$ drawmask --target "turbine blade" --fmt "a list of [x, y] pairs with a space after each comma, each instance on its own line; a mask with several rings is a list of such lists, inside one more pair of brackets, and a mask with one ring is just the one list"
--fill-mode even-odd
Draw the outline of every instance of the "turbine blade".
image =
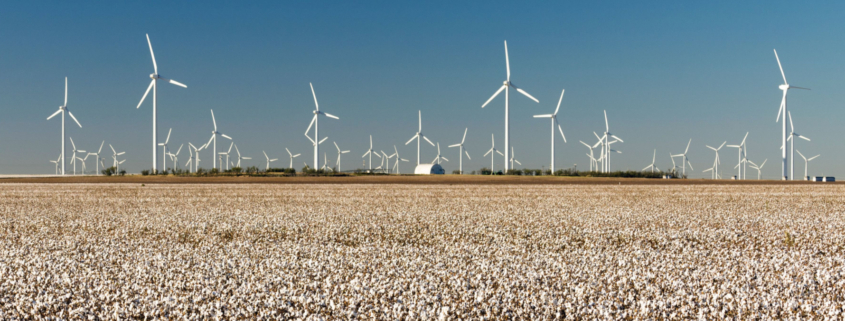
[[155, 74], [158, 74], [157, 70], [157, 66], [153, 50], [150, 39], [148, 34], [146, 34], [146, 36], [151, 54], [152, 60], [154, 66], [154, 70]]
[[421, 132], [421, 110], [418, 110], [418, 119], [419, 121], [418, 126], [419, 124], [418, 128], [418, 132]]
[[550, 118], [554, 115], [550, 114], [542, 114], [540, 115], [535, 115], [532, 117], [537, 118]]
[[458, 147], [462, 144], [452, 144], [454, 145], [449, 145], [448, 148]]
[[510, 78], [509, 58], [508, 53], [506, 39], [504, 42], [504, 43], [506, 59], [507, 80], [511, 79]]
[[687, 154], [689, 147], [691, 143], [691, 138], [688, 143], [688, 145], [685, 150], [684, 155]]
[[330, 118], [337, 119], [339, 120], [339, 117], [336, 116], [331, 114], [326, 113], [322, 113], [326, 116]]
[[147, 96], [154, 85], [155, 84], [155, 80], [151, 80], [150, 84], [142, 97], [142, 98], [136, 108], [137, 109], [141, 106]]
[[73, 122], [76, 122], [79, 127], [82, 128], [81, 124], [78, 121], [72, 113], [73, 112], [68, 111], [68, 115], [75, 121]]
[[482, 156], [485, 157], [492, 152], [493, 152], [493, 149], [490, 150], [486, 153]]
[[532, 100], [538, 103], [539, 103], [539, 100], [538, 100], [520, 88], [516, 87], [512, 82], [511, 85], [512, 86], [520, 93]]
[[775, 48], [774, 52], [778, 65], [784, 81], [784, 84], [788, 84], [787, 80], [786, 79], [785, 74], [783, 70], [782, 66]]
[[606, 110], [604, 110], [604, 115], [606, 126], [606, 132], [609, 132], [609, 128], [608, 121], [606, 113]]
[[471, 158], [467, 151], [466, 150], [464, 151], [468, 159], [471, 160]]
[[461, 142], [461, 144], [463, 144], [465, 140], [467, 134], [468, 128], [465, 128], [465, 132]]
[[430, 144], [433, 146], [435, 146], [435, 144], [430, 141], [427, 137], [423, 136], [420, 136], [424, 139]]
[[496, 149], [496, 153], [497, 153], [502, 156], [504, 156], [504, 154], [497, 150]]
[[784, 107], [784, 103], [786, 96], [786, 91], [784, 91], [784, 92], [781, 103], [779, 109], [778, 114], [776, 120], [776, 122], [779, 122], [780, 117]]
[[170, 128], [168, 132], [168, 134], [164, 143], [166, 145], [168, 142], [169, 144], [169, 139], [171, 135], [172, 132], [172, 128]]
[[807, 141], [812, 141], [808, 138], [800, 135], [797, 135], [798, 137], [803, 139]]
[[60, 109], [58, 110], [47, 118], [47, 120], [49, 120], [55, 116], [62, 112], [62, 109]]
[[328, 139], [328, 137], [325, 137], [321, 140], [320, 140], [318, 144], [322, 144], [324, 141]]
[[229, 136], [225, 134], [221, 134], [221, 136], [230, 140], [231, 140], [233, 139]]
[[185, 88], [187, 88], [188, 87], [184, 84], [180, 82], [176, 81], [172, 79], [166, 79], [169, 83]]
[[407, 145], [413, 141], [415, 138], [416, 140], [419, 135], [418, 134], [414, 136], [407, 142], [406, 143], [405, 145]]
[[503, 91], [506, 87], [506, 85], [503, 85], [480, 107], [483, 108], [487, 105]]
[[820, 154], [815, 156], [814, 156], [808, 159], [808, 161], [811, 161], [816, 158], [820, 156]]
[[793, 86], [788, 87], [791, 89], [797, 89], [808, 90], [812, 90], [809, 88], [801, 87]]
[[319, 111], [319, 107], [316, 96], [312, 83], [309, 83], [315, 103], [316, 110]]
[[217, 130], [216, 120], [213, 112], [213, 108], [211, 111], [210, 109], [213, 122], [214, 130], [214, 131], [218, 131]]
[[65, 91], [64, 102], [63, 106], [67, 106], [68, 90], [68, 84], [67, 77], [65, 77]]
[[214, 138], [214, 133], [210, 138], [207, 144], [204, 144], [207, 146], [211, 143]]
[[561, 135], [565, 143], [567, 142], [566, 139], [565, 135], [564, 134], [560, 125], [558, 123], [558, 128]]

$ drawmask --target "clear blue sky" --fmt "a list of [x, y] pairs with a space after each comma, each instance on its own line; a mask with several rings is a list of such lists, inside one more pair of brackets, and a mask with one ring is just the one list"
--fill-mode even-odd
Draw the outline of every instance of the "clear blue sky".
[[[341, 117], [341, 121], [323, 119], [320, 132], [330, 137], [323, 149], [336, 159], [332, 140], [353, 153], [344, 155], [343, 168], [359, 167], [371, 133], [377, 150], [391, 151], [395, 143], [403, 158], [415, 159], [415, 147], [403, 145], [415, 133], [417, 110], [422, 110], [424, 131], [434, 142], [441, 142], [448, 172], [457, 168], [457, 150], [444, 147], [459, 141], [465, 127], [469, 127], [467, 144], [473, 160], [464, 162], [466, 171], [488, 166], [491, 159], [480, 157], [490, 146], [490, 133], [495, 133], [498, 147], [502, 148], [504, 103], [500, 97], [485, 109], [479, 107], [505, 79], [503, 40], [508, 40], [513, 81], [540, 100], [540, 105], [516, 95], [511, 98], [511, 131], [517, 157], [527, 168], [549, 167], [549, 121], [533, 119], [532, 115], [552, 112], [561, 89], [566, 89], [560, 118], [569, 143], [557, 142], [557, 167], [587, 167], [586, 149], [577, 140], [595, 141], [592, 132], [604, 130], [602, 110], [609, 112], [611, 130], [626, 141], [614, 147], [624, 152], [611, 160], [613, 169], [640, 169], [648, 165], [656, 147], [660, 169], [670, 167], [669, 153], [680, 153], [691, 138], [692, 177], [706, 177], [700, 171], [712, 165], [713, 153], [704, 145], [736, 144], [748, 130], [749, 158], [757, 163], [769, 158], [763, 175], [772, 179], [779, 175], [780, 124], [775, 123], [782, 81], [771, 49], [777, 48], [791, 84], [813, 89], [790, 92], [790, 105], [798, 132], [814, 139], [796, 145], [806, 155], [823, 154], [811, 164], [811, 175], [845, 175], [841, 167], [845, 87], [845, 5], [841, 2], [649, 2], [428, 2], [422, 5], [397, 2], [320, 2], [274, 3], [70, 2], [8, 2], [0, 14], [0, 136], [0, 173], [53, 173], [51, 160], [59, 155], [60, 129], [59, 119], [45, 120], [62, 102], [64, 76], [69, 77], [69, 106], [84, 127], [68, 126], [67, 133], [81, 149], [94, 150], [103, 139], [127, 153], [124, 167], [133, 173], [150, 167], [151, 104], [135, 108], [148, 84], [152, 67], [144, 33], [150, 33], [161, 75], [187, 83], [188, 89], [164, 85], [159, 90], [159, 135], [161, 141], [172, 126], [171, 146], [206, 143], [212, 129], [209, 109], [214, 109], [220, 131], [234, 137], [242, 152], [263, 168], [263, 149], [286, 166], [285, 146], [302, 155], [295, 165], [311, 160], [312, 146], [303, 135], [314, 107], [308, 83], [313, 81], [322, 109]], [[727, 149], [722, 152], [722, 171], [727, 177], [736, 163], [736, 151]], [[433, 159], [437, 150], [423, 146], [423, 161]], [[211, 168], [210, 152], [204, 153], [201, 166]], [[803, 174], [803, 163], [798, 156], [795, 172]], [[185, 149], [180, 158], [183, 165], [188, 156]], [[413, 167], [405, 162], [404, 173]]]

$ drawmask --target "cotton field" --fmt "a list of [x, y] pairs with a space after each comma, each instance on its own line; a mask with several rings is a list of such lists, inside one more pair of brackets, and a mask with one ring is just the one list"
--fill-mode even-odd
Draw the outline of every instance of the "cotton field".
[[90, 185], [0, 184], [0, 319], [385, 319], [773, 319], [842, 319], [845, 315], [845, 185], [680, 186], [522, 185], [180, 185], [96, 184]]

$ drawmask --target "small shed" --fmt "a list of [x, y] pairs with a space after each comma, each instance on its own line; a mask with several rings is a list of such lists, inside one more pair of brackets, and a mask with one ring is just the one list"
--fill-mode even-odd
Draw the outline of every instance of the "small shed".
[[445, 170], [438, 164], [419, 164], [415, 169], [414, 174], [421, 175], [440, 175], [445, 174]]

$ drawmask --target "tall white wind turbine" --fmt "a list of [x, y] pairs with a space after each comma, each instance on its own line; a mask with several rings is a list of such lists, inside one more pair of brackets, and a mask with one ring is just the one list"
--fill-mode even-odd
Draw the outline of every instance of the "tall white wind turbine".
[[65, 77], [65, 89], [64, 104], [58, 108], [59, 109], [47, 118], [48, 121], [55, 116], [60, 113], [62, 114], [61, 133], [61, 174], [65, 176], [65, 113], [67, 113], [77, 124], [81, 129], [82, 126], [69, 110], [67, 106], [68, 94], [68, 90], [67, 77]]
[[163, 170], [167, 171], [166, 162], [166, 158], [168, 157], [167, 150], [167, 144], [169, 143], [169, 139], [172, 131], [172, 128], [170, 128], [167, 136], [165, 142], [157, 144], [160, 146], [162, 146], [163, 150], [162, 166]]
[[[293, 162], [294, 158], [299, 156], [302, 154], [297, 154], [293, 155], [289, 150], [288, 148], [285, 148], [288, 154], [289, 154], [290, 160], [289, 168], [293, 168]], [[228, 158], [227, 161], [228, 163]]]
[[59, 157], [55, 160], [50, 160], [50, 162], [55, 164], [55, 174], [58, 175], [59, 173], [59, 167], [61, 160], [61, 155], [59, 155]]
[[432, 164], [436, 164], [435, 163], [439, 165], [441, 161], [441, 160], [446, 161], [448, 161], [448, 159], [444, 157], [441, 156], [440, 148], [439, 145], [439, 141], [437, 144], [437, 151], [438, 149], [437, 155], [433, 161], [432, 160]]
[[758, 165], [753, 162], [749, 160], [748, 162], [751, 163], [751, 166], [754, 170], [755, 168], [758, 172], [758, 180], [762, 179], [761, 178], [761, 171], [767, 160], [766, 158], [763, 163], [758, 166]]
[[590, 150], [590, 153], [586, 155], [590, 158], [590, 171], [592, 172], [594, 169], [594, 163], [595, 165], [595, 170], [598, 170], [598, 166], [597, 161], [594, 157], [594, 153], [593, 151], [594, 147], [582, 141], [579, 141]]
[[[327, 117], [339, 120], [339, 117], [326, 113], [320, 111], [319, 106], [313, 86], [313, 84], [309, 83], [315, 103], [315, 108], [316, 108], [313, 112], [314, 115], [311, 122], [305, 132], [305, 136], [311, 141], [314, 147], [314, 170], [319, 169], [319, 145], [329, 137], [326, 137], [321, 140], [319, 138], [319, 116], [323, 115]], [[309, 137], [308, 133], [313, 125], [315, 129], [314, 134], [314, 138]]]
[[372, 135], [370, 135], [370, 146], [366, 153], [364, 154], [363, 154], [362, 158], [365, 157], [369, 156], [369, 171], [372, 172], [372, 157], [375, 152], [373, 149], [372, 139]]
[[707, 145], [705, 146], [707, 147], [715, 152], [714, 171], [715, 177], [718, 178], [719, 174], [718, 165], [720, 165], [719, 150], [725, 146], [726, 142], [725, 140], [718, 148], [717, 148]]
[[[510, 74], [509, 59], [506, 40], [504, 41], [506, 64], [507, 77], [503, 84], [482, 106], [483, 109], [488, 104], [503, 91], [505, 92], [505, 156], [504, 154], [506, 161], [509, 158], [506, 153], [508, 153], [510, 144], [509, 139], [509, 90], [511, 86], [518, 92], [538, 103], [540, 102], [535, 98], [520, 88], [510, 81]], [[508, 168], [507, 161], [505, 163], [505, 172]]]
[[113, 167], [115, 167], [117, 173], [118, 171], [119, 173], [119, 165], [125, 161], [125, 159], [122, 161], [118, 161], [117, 156], [120, 156], [126, 153], [124, 152], [116, 152], [116, 151], [110, 143], [110, 147], [113, 152], [112, 159], [113, 157]]
[[482, 156], [485, 157], [489, 154], [491, 154], [491, 175], [495, 175], [494, 166], [495, 153], [497, 153], [502, 156], [506, 156], [496, 149], [495, 150], [495, 145], [494, 134], [491, 134], [491, 138], [492, 146], [490, 150], [487, 150], [489, 151]]
[[515, 159], [515, 154], [513, 150], [513, 146], [511, 146], [510, 161], [509, 159], [510, 163], [511, 169], [515, 168], [513, 164], [516, 163], [520, 165], [522, 165], [519, 161]]
[[101, 158], [100, 155], [101, 152], [104, 144], [104, 141], [102, 141], [97, 153], [93, 153], [89, 152], [88, 155], [93, 155], [95, 156], [96, 170], [95, 174], [99, 174], [100, 172], [99, 166]]
[[795, 181], [794, 170], [794, 155], [795, 149], [794, 150], [795, 137], [803, 139], [807, 141], [811, 141], [810, 139], [795, 132], [794, 129], [794, 124], [791, 116], [791, 112], [787, 113], [789, 119], [790, 127], [791, 131], [787, 140], [790, 141], [790, 179]]
[[138, 110], [151, 90], [153, 91], [152, 104], [153, 102], [152, 113], [153, 111], [152, 124], [153, 124], [152, 167], [153, 171], [157, 171], [157, 145], [158, 147], [157, 138], [157, 81], [160, 80], [165, 81], [180, 87], [187, 88], [186, 85], [174, 80], [161, 77], [158, 73], [157, 66], [152, 46], [148, 34], [146, 34], [154, 68], [154, 73], [150, 74], [151, 82], [142, 98], [136, 108]]
[[737, 148], [738, 150], [738, 162], [737, 166], [734, 167], [738, 169], [738, 172], [737, 179], [743, 179], [743, 175], [744, 173], [742, 165], [746, 160], [744, 159], [743, 158], [745, 147], [746, 140], [749, 134], [748, 131], [739, 145], [727, 145], [727, 147], [733, 148]]
[[[237, 158], [237, 162], [236, 167], [241, 167], [241, 160], [249, 160], [252, 158], [243, 156], [239, 153], [239, 150], [236, 144], [234, 147], [238, 156]], [[206, 145], [203, 146], [207, 146], [207, 143]]]
[[[213, 155], [218, 155], [216, 147], [217, 139], [218, 135], [230, 140], [232, 140], [231, 137], [221, 133], [217, 129], [216, 120], [214, 116], [213, 110], [211, 110], [211, 114], [213, 122], [214, 128], [212, 132], [212, 135], [206, 145], [213, 143]], [[217, 158], [212, 156], [213, 160], [213, 168], [217, 168], [218, 164], [217, 163]], [[221, 166], [219, 169], [222, 169], [222, 163]], [[228, 154], [227, 156], [227, 162], [228, 160]]]
[[[691, 168], [691, 170], [695, 170], [694, 169], [688, 159], [687, 154], [691, 143], [691, 139], [690, 139], [684, 153], [681, 154], [671, 155], [671, 157], [681, 157], [682, 159], [682, 170], [683, 170], [682, 174], [685, 175], [685, 168], [687, 164], [689, 164]], [[673, 162], [674, 164], [674, 159]]]
[[463, 174], [462, 165], [462, 158], [465, 153], [467, 157], [470, 161], [472, 159], [471, 158], [468, 153], [468, 152], [464, 150], [464, 144], [468, 128], [465, 128], [465, 132], [461, 142], [457, 144], [455, 144], [448, 146], [449, 148], [458, 147], [459, 147], [459, 171], [462, 175]]
[[809, 158], [806, 157], [798, 151], [797, 151], [800, 156], [805, 160], [805, 169], [804, 178], [807, 179], [808, 177], [808, 163], [813, 160], [820, 156], [821, 155], [817, 155]]
[[[652, 163], [643, 169], [642, 171], [647, 171], [645, 170], [651, 169], [651, 171], [653, 174], [655, 170], [659, 171], [659, 169], [655, 166], [656, 156], [656, 148], [653, 153], [653, 159]], [[590, 146], [588, 145], [587, 145], [588, 147]], [[592, 152], [592, 149], [591, 150]]]
[[419, 166], [420, 164], [420, 139], [424, 139], [430, 144], [434, 147], [436, 145], [430, 141], [422, 132], [421, 127], [421, 111], [418, 111], [419, 120], [419, 124], [418, 131], [406, 144], [407, 145], [409, 144], [416, 139], [417, 141], [417, 161], [416, 165]]
[[555, 170], [555, 134], [554, 129], [556, 124], [565, 143], [566, 143], [566, 138], [556, 117], [560, 107], [565, 90], [563, 89], [559, 101], [555, 110], [553, 114], [535, 115], [534, 114], [534, 118], [549, 118], [551, 121], [551, 164], [550, 169], [553, 174]]
[[398, 150], [394, 144], [394, 151], [395, 151], [393, 155], [394, 156], [396, 157], [396, 161], [393, 169], [396, 174], [400, 174], [399, 165], [400, 161], [405, 162], [409, 162], [409, 160], [401, 158], [398, 153]]
[[333, 142], [338, 152], [338, 156], [336, 165], [338, 173], [339, 172], [341, 171], [340, 165], [341, 163], [341, 155], [350, 152], [349, 150], [343, 151], [341, 150], [336, 142]]
[[[228, 148], [227, 152], [220, 152], [219, 151], [218, 156], [220, 159], [222, 164], [222, 156], [226, 156], [227, 158], [226, 157], [225, 167], [227, 170], [230, 169], [230, 163], [229, 161], [230, 157], [230, 153], [234, 145], [234, 142], [231, 142], [230, 145], [229, 150]], [[221, 170], [223, 167], [221, 163], [221, 165]]]
[[787, 179], [787, 162], [786, 147], [787, 135], [786, 124], [788, 112], [787, 105], [787, 94], [789, 89], [800, 89], [809, 90], [809, 88], [798, 87], [789, 85], [787, 81], [780, 61], [775, 49], [774, 51], [777, 62], [784, 81], [784, 83], [778, 87], [783, 93], [782, 100], [776, 121], [777, 123], [781, 118], [783, 119], [782, 130], [782, 179]]
[[[84, 150], [77, 150], [71, 136], [69, 139], [72, 145], [72, 155], [71, 164], [73, 164], [73, 174], [76, 175], [76, 165], [75, 159], [78, 158], [77, 153], [86, 153], [86, 151]], [[84, 175], [84, 171], [83, 169], [83, 173]]]
[[174, 169], [178, 169], [178, 155], [180, 154], [182, 147], [183, 149], [184, 144], [180, 144], [180, 145], [175, 154], [171, 152], [170, 152], [167, 154], [171, 159], [174, 165]]
[[268, 155], [267, 156], [266, 151], [261, 151], [264, 153], [266, 160], [266, 162], [265, 171], [269, 170], [270, 166], [270, 163], [274, 161], [276, 161], [279, 159], [270, 159]]

